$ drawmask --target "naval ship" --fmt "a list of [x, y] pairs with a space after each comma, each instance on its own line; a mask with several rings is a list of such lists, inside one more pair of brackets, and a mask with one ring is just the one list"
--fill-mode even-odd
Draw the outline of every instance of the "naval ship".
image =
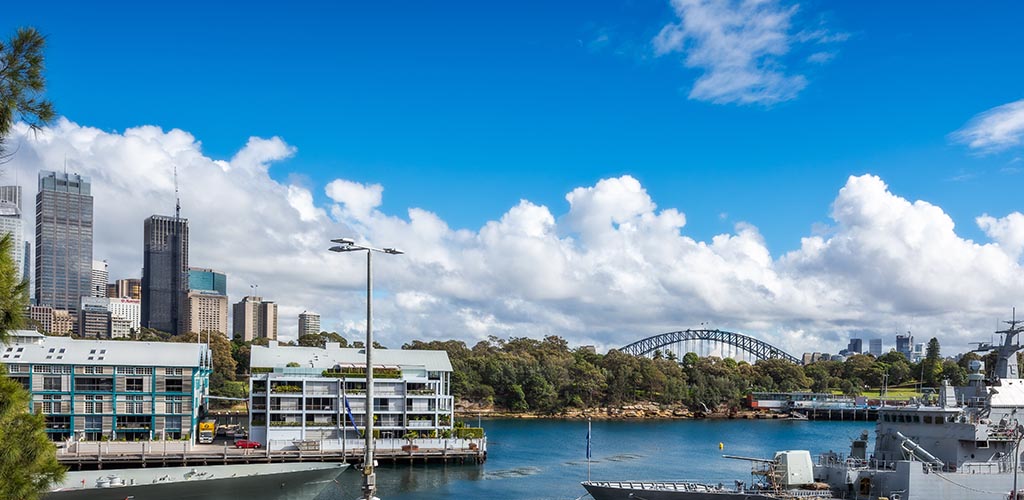
[[868, 432], [853, 440], [848, 456], [831, 452], [818, 457], [814, 464], [807, 451], [780, 451], [770, 460], [753, 459], [756, 481], [748, 487], [740, 481], [730, 487], [687, 482], [587, 481], [582, 484], [595, 500], [702, 500], [820, 498], [879, 500], [1002, 500], [1024, 498], [1024, 477], [1019, 478], [1021, 441], [1024, 436], [1024, 380], [1020, 376], [1016, 353], [1022, 349], [1019, 338], [1024, 329], [1023, 322], [1013, 318], [1006, 329], [997, 332], [1003, 339], [1001, 344], [980, 343], [975, 352], [995, 352], [996, 363], [991, 379], [986, 380], [983, 361], [971, 361], [967, 386], [954, 387], [945, 381], [935, 402], [915, 401], [905, 406], [879, 408], [873, 451], [868, 453]]
[[336, 485], [335, 479], [349, 466], [343, 463], [301, 463], [246, 464], [182, 467], [162, 467], [68, 472], [63, 483], [44, 496], [42, 500], [209, 500], [239, 498], [250, 500], [312, 500], [325, 490]]

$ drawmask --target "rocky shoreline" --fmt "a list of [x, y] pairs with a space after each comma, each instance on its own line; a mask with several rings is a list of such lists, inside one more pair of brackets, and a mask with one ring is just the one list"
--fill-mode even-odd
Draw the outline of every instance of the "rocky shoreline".
[[726, 410], [707, 412], [694, 412], [682, 405], [667, 405], [655, 403], [637, 403], [615, 407], [601, 407], [585, 409], [571, 409], [553, 414], [530, 412], [518, 412], [466, 404], [457, 405], [455, 412], [456, 418], [469, 420], [477, 417], [486, 418], [549, 419], [580, 420], [590, 419], [595, 420], [680, 420], [703, 419], [780, 419], [789, 418], [785, 414], [761, 412], [750, 410]]

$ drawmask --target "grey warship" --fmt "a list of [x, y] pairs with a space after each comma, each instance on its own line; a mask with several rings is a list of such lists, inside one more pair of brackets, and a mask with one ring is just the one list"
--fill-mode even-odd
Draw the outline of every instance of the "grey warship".
[[[1024, 380], [1020, 376], [1016, 353], [1022, 349], [1019, 338], [1024, 329], [1023, 322], [1013, 318], [1006, 329], [996, 332], [1004, 338], [999, 345], [981, 343], [975, 352], [995, 351], [996, 363], [991, 380], [986, 380], [982, 361], [971, 361], [967, 386], [956, 387], [944, 382], [936, 402], [913, 401], [911, 405], [879, 408], [873, 452], [868, 454], [868, 432], [853, 441], [848, 455], [831, 452], [821, 455], [813, 465], [808, 452], [777, 452], [774, 459], [755, 462], [768, 467], [766, 480], [749, 487], [740, 482], [728, 487], [686, 482], [629, 482], [587, 481], [582, 484], [595, 500], [647, 499], [652, 500], [720, 500], [731, 499], [833, 498], [875, 500], [1000, 500], [1024, 498], [1024, 478], [1017, 482], [1020, 469], [1020, 444], [1024, 434]], [[787, 469], [811, 470], [811, 477], [786, 474]]]

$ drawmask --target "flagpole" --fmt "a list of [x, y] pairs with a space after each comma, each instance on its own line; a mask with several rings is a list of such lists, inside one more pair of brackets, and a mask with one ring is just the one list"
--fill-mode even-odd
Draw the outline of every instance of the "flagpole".
[[587, 454], [588, 476], [588, 483], [591, 479], [591, 419], [592, 418], [588, 417], [588, 422], [587, 445]]

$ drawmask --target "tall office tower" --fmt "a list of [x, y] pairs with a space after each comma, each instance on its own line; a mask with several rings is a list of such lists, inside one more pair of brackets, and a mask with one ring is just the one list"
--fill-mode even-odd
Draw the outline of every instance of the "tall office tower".
[[243, 300], [233, 305], [233, 338], [241, 338], [245, 341], [250, 341], [256, 338], [267, 338], [271, 340], [277, 340], [277, 324], [278, 316], [276, 303], [265, 301], [259, 296], [246, 296]]
[[129, 298], [137, 300], [141, 300], [141, 280], [137, 279], [119, 279], [115, 283], [108, 285], [108, 297], [123, 298]]
[[210, 291], [190, 290], [188, 294], [189, 322], [188, 331], [197, 333], [210, 332], [224, 333], [225, 337], [228, 333], [228, 313], [229, 305], [227, 296]]
[[862, 339], [858, 338], [851, 338], [847, 347], [847, 351], [852, 354], [857, 354], [862, 353], [863, 349], [863, 344]]
[[[28, 241], [24, 241], [24, 254], [22, 274], [22, 278], [31, 281], [31, 243]], [[29, 291], [31, 296], [29, 298], [34, 300], [34, 288], [30, 283]]]
[[107, 297], [107, 287], [109, 276], [108, 265], [107, 261], [98, 261], [94, 260], [92, 263], [92, 267], [90, 293], [90, 297]]
[[91, 184], [88, 178], [74, 174], [40, 171], [39, 176], [39, 191], [36, 198], [36, 215], [35, 296], [37, 304], [77, 312], [81, 297], [90, 295], [93, 233], [93, 198], [91, 194]]
[[21, 211], [21, 186], [0, 186], [0, 236], [11, 234], [12, 242], [10, 252], [11, 258], [15, 261], [18, 271], [18, 280], [22, 279], [27, 275], [24, 271], [24, 255], [23, 250], [24, 232]]
[[144, 264], [142, 282], [142, 326], [159, 330], [176, 335], [185, 332], [188, 328], [187, 300], [188, 288], [188, 226], [187, 219], [155, 215], [146, 219], [144, 226]]
[[206, 268], [198, 268], [194, 267], [188, 269], [189, 281], [188, 285], [190, 290], [197, 291], [204, 291], [216, 293], [220, 295], [227, 295], [226, 274]]
[[882, 339], [878, 338], [879, 339], [869, 339], [869, 353], [877, 358], [882, 355]]
[[906, 358], [910, 360], [912, 356], [913, 337], [908, 331], [906, 335], [896, 335], [896, 348], [897, 352], [903, 353]]
[[320, 314], [304, 311], [298, 316], [298, 336], [307, 335], [316, 335], [320, 333]]

